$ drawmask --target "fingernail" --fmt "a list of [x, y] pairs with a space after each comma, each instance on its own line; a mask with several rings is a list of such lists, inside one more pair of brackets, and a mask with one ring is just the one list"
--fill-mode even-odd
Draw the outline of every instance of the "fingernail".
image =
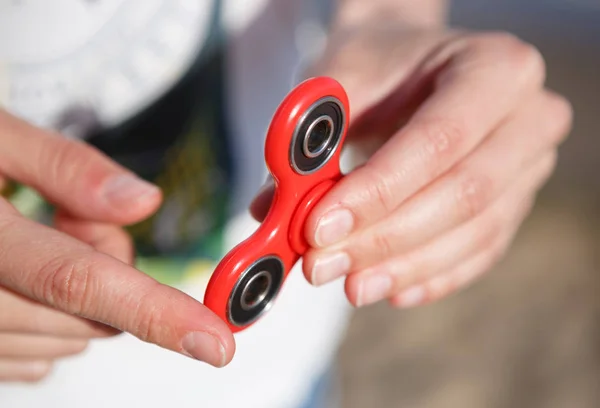
[[399, 307], [408, 308], [416, 306], [420, 304], [424, 301], [425, 297], [425, 289], [421, 286], [415, 286], [404, 291], [397, 296], [397, 302], [396, 302]]
[[393, 282], [391, 277], [387, 274], [381, 273], [368, 276], [361, 282], [358, 290], [357, 303], [357, 307], [369, 305], [382, 300], [388, 296], [390, 291], [391, 291]]
[[214, 336], [205, 332], [192, 332], [185, 336], [182, 342], [182, 347], [187, 354], [194, 358], [216, 367], [223, 367], [225, 364], [225, 350], [223, 344]]
[[315, 235], [316, 244], [322, 247], [334, 244], [345, 238], [351, 231], [354, 224], [354, 220], [351, 211], [344, 209], [338, 209], [326, 214], [318, 222]]
[[160, 192], [159, 187], [132, 175], [126, 174], [115, 177], [107, 182], [104, 189], [104, 195], [109, 202], [114, 206], [119, 207], [126, 205], [131, 205], [133, 201], [138, 202], [143, 201], [156, 195]]
[[330, 282], [348, 273], [350, 269], [351, 262], [349, 256], [343, 252], [339, 252], [316, 260], [314, 264], [311, 276], [311, 280], [314, 285], [317, 286]]

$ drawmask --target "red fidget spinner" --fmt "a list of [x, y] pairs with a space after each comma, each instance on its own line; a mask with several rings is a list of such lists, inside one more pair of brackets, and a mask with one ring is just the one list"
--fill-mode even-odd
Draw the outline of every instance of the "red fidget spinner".
[[254, 234], [239, 244], [222, 259], [212, 275], [206, 290], [204, 304], [225, 321], [233, 332], [238, 332], [250, 326], [269, 310], [280, 291], [288, 273], [308, 248], [304, 233], [305, 220], [314, 206], [334, 185], [342, 176], [339, 164], [340, 154], [348, 126], [349, 101], [343, 87], [336, 81], [327, 77], [319, 77], [306, 80], [290, 92], [279, 106], [272, 119], [266, 138], [265, 152], [266, 164], [275, 182], [275, 194], [268, 214]]

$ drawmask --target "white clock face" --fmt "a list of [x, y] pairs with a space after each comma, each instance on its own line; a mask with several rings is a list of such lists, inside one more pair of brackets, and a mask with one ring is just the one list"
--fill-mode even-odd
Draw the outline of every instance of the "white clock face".
[[109, 21], [122, 4], [123, 0], [86, 1], [70, 0], [54, 0], [50, 1], [38, 0], [8, 0], [0, 3], [0, 35], [5, 41], [0, 42], [0, 55], [14, 63], [27, 64], [38, 63], [67, 56], [75, 50], [83, 46]]
[[140, 110], [173, 84], [185, 71], [205, 41], [212, 18], [214, 0], [0, 0], [0, 104], [13, 113], [42, 126], [52, 127], [59, 116], [73, 108], [85, 107], [92, 110], [104, 125], [115, 124]]

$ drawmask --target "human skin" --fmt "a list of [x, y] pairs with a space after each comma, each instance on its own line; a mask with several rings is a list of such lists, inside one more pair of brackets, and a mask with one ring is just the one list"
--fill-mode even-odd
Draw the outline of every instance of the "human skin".
[[[308, 219], [306, 234], [311, 247], [303, 262], [306, 278], [317, 286], [343, 277], [349, 301], [358, 306], [385, 300], [398, 307], [414, 306], [447, 296], [486, 271], [501, 257], [554, 167], [559, 144], [569, 132], [572, 114], [568, 101], [544, 87], [544, 59], [534, 47], [506, 33], [473, 33], [445, 28], [445, 3], [440, 1], [340, 0], [325, 55], [308, 70], [307, 75], [329, 75], [339, 80], [349, 93], [352, 112], [349, 144], [364, 155], [364, 163], [351, 172], [319, 203]], [[122, 227], [145, 219], [161, 205], [160, 189], [140, 180], [91, 147], [32, 126], [0, 110], [0, 176], [32, 187], [60, 209], [52, 228], [24, 219], [10, 203], [0, 199], [0, 381], [36, 381], [47, 375], [56, 359], [82, 352], [90, 339], [128, 332], [140, 339], [220, 367], [232, 360], [236, 344], [227, 326], [202, 304], [173, 288], [161, 284], [131, 266], [134, 250]], [[251, 209], [256, 218], [264, 216], [272, 191], [268, 186], [259, 193]]]
[[[435, 301], [459, 290], [487, 271], [502, 257], [535, 201], [536, 196], [555, 168], [558, 148], [572, 127], [572, 110], [568, 100], [545, 87], [545, 60], [535, 47], [508, 33], [500, 32], [474, 32], [446, 27], [444, 2], [431, 0], [424, 2], [382, 1], [380, 12], [368, 7], [374, 3], [346, 0], [349, 12], [335, 21], [324, 55], [307, 71], [307, 75], [329, 75], [341, 82], [349, 94], [351, 114], [348, 145], [362, 154], [362, 161], [318, 203], [307, 221], [306, 235], [312, 249], [304, 256], [303, 269], [309, 282], [319, 286], [343, 277], [348, 300], [358, 307], [385, 300], [395, 307], [411, 307]], [[266, 214], [273, 186], [267, 183], [252, 205], [253, 215], [260, 220]]]
[[0, 381], [35, 381], [45, 377], [56, 359], [82, 352], [90, 339], [128, 332], [140, 339], [220, 367], [226, 364], [233, 356], [235, 345], [232, 334], [224, 322], [199, 302], [180, 291], [158, 282], [132, 266], [134, 252], [130, 239], [121, 227], [140, 221], [154, 212], [161, 204], [162, 194], [157, 187], [141, 180], [89, 145], [35, 127], [0, 110], [0, 173], [3, 178], [17, 181], [33, 188], [58, 208], [54, 226], [48, 227], [25, 218], [6, 200], [0, 200]]

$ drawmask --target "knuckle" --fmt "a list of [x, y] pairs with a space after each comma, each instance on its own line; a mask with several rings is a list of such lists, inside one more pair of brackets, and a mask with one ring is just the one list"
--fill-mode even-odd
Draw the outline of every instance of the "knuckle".
[[512, 53], [516, 67], [515, 67], [525, 80], [534, 80], [536, 84], [540, 85], [545, 81], [546, 73], [546, 63], [544, 58], [540, 51], [531, 44], [521, 42], [515, 46], [514, 45]]
[[91, 265], [60, 257], [54, 258], [44, 264], [39, 271], [42, 280], [40, 297], [46, 300], [51, 304], [72, 314], [80, 314], [85, 312], [89, 308], [90, 272]]
[[141, 340], [147, 342], [151, 342], [156, 343], [161, 341], [165, 336], [164, 330], [169, 329], [164, 325], [160, 325], [156, 323], [162, 321], [162, 310], [155, 305], [162, 302], [157, 302], [157, 297], [161, 291], [149, 290], [140, 300], [134, 313], [131, 314], [133, 321], [130, 322], [130, 325], [133, 329], [133, 334]]
[[430, 178], [436, 177], [446, 170], [451, 161], [450, 159], [460, 147], [460, 145], [468, 138], [466, 126], [457, 122], [446, 119], [435, 119], [421, 122], [417, 126], [419, 132], [424, 136], [423, 155], [428, 169], [427, 174]]
[[492, 198], [493, 186], [493, 182], [488, 178], [482, 175], [470, 175], [463, 178], [458, 184], [456, 195], [456, 199], [461, 216], [463, 220], [473, 218], [482, 213], [482, 212], [488, 205]]
[[508, 64], [507, 68], [527, 81], [535, 80], [538, 83], [544, 83], [546, 72], [546, 61], [539, 49], [533, 45], [508, 32], [493, 32], [482, 35], [480, 45], [488, 49], [493, 50], [496, 54], [501, 56], [502, 60]]
[[373, 165], [367, 164], [364, 169], [369, 173], [367, 173], [368, 183], [367, 194], [370, 200], [372, 200], [385, 212], [391, 212], [396, 206], [395, 192], [393, 186], [394, 183], [392, 174], [387, 172], [383, 172], [373, 167]]
[[373, 235], [373, 240], [372, 244], [379, 256], [379, 258], [384, 259], [390, 257], [394, 255], [394, 246], [391, 238], [387, 233], [383, 232], [375, 232]]
[[41, 157], [39, 157], [38, 178], [46, 183], [49, 183], [51, 187], [56, 187], [59, 181], [70, 183], [74, 172], [65, 172], [66, 168], [78, 167], [77, 165], [81, 160], [81, 155], [77, 154], [75, 144], [69, 140], [64, 140], [57, 136], [52, 138], [45, 139], [41, 148]]
[[94, 148], [79, 142], [70, 140], [58, 136], [53, 138], [48, 138], [42, 143], [40, 156], [38, 162], [38, 173], [37, 178], [45, 183], [48, 183], [51, 188], [56, 189], [62, 186], [73, 186], [76, 180], [83, 177], [98, 164], [98, 158], [95, 152]]
[[150, 342], [156, 337], [155, 332], [155, 321], [153, 313], [138, 313], [135, 330], [139, 339], [146, 342]]

